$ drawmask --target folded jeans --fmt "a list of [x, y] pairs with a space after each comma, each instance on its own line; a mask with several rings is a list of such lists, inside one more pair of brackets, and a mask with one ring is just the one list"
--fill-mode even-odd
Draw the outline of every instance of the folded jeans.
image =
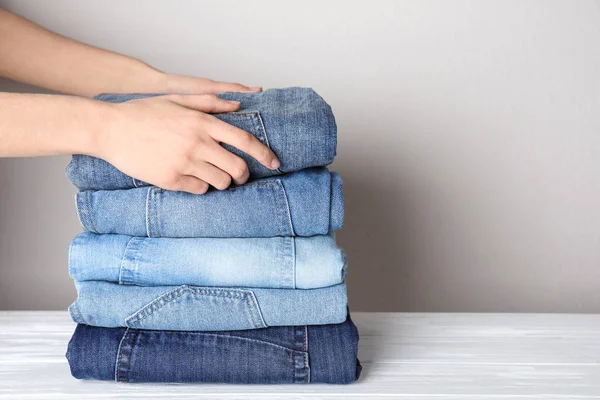
[[102, 234], [121, 234], [135, 236], [160, 237], [261, 237], [288, 236], [310, 236], [324, 234], [342, 227], [344, 215], [344, 206], [341, 177], [325, 168], [311, 168], [298, 172], [254, 181], [222, 191], [214, 190], [202, 195], [164, 190], [153, 186], [123, 190], [80, 191], [76, 196], [77, 214], [84, 229], [90, 232]]
[[175, 382], [254, 383], [270, 384], [281, 383], [319, 383], [342, 384], [357, 380], [362, 369], [357, 357], [359, 335], [348, 313], [346, 321], [340, 324], [276, 327], [237, 331], [189, 332], [179, 331], [159, 331], [124, 328], [105, 328], [79, 324], [70, 340], [66, 356], [73, 376], [80, 379], [114, 380], [120, 382]]
[[[336, 153], [337, 131], [335, 120], [330, 106], [312, 89], [294, 87], [282, 89], [270, 89], [260, 93], [229, 93], [217, 94], [221, 99], [239, 101], [242, 107], [238, 112], [214, 114], [215, 117], [252, 134], [275, 153], [282, 165], [276, 170], [271, 170], [263, 166], [253, 158], [228, 144], [221, 144], [228, 150], [244, 159], [248, 166], [252, 179], [292, 172], [311, 167], [329, 165], [333, 160]], [[149, 185], [147, 183], [130, 177], [102, 159], [85, 155], [74, 155], [67, 169], [67, 176], [78, 189], [124, 189]], [[104, 94], [96, 97], [97, 100], [114, 103], [119, 103], [159, 95], [157, 94]]]
[[78, 297], [68, 310], [74, 322], [103, 327], [126, 327], [143, 329], [196, 331], [217, 330], [238, 330], [262, 328], [272, 326], [315, 325], [342, 323], [346, 318], [347, 296], [345, 283], [318, 289], [280, 289], [201, 287], [187, 285], [177, 286], [143, 286], [123, 285], [99, 281], [75, 281]]
[[158, 286], [184, 285], [294, 289], [313, 289], [339, 284], [344, 281], [346, 269], [346, 257], [344, 251], [337, 246], [334, 233], [327, 235], [304, 237], [237, 238], [159, 238], [137, 237], [123, 235], [83, 233], [74, 238], [69, 249], [69, 274], [75, 281], [106, 281], [125, 285]]

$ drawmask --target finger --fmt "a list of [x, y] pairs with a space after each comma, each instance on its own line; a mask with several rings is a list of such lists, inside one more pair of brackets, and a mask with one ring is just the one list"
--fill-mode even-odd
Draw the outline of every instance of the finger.
[[266, 167], [270, 169], [276, 169], [280, 166], [280, 162], [272, 151], [251, 134], [245, 131], [217, 119], [211, 116], [212, 126], [208, 132], [215, 140], [228, 144], [238, 149], [254, 158]]
[[229, 187], [233, 178], [227, 173], [213, 165], [207, 162], [202, 161], [194, 164], [189, 170], [189, 174], [194, 176], [199, 179], [211, 185], [219, 190], [223, 190]]
[[186, 175], [182, 175], [177, 178], [175, 183], [170, 187], [165, 189], [169, 190], [182, 191], [194, 194], [202, 194], [206, 193], [209, 187], [208, 183], [194, 176]]
[[262, 87], [255, 86], [251, 87], [237, 83], [219, 82], [213, 81], [208, 87], [208, 91], [211, 93], [238, 92], [241, 93], [253, 93], [262, 92]]
[[165, 96], [166, 99], [174, 103], [184, 107], [207, 113], [216, 113], [233, 112], [239, 110], [240, 106], [240, 103], [236, 101], [224, 100], [212, 94], [204, 95], [169, 95]]
[[231, 176], [235, 184], [240, 185], [246, 182], [249, 178], [249, 170], [246, 162], [241, 158], [222, 147], [214, 141], [214, 145], [209, 145], [205, 154], [204, 153], [205, 160]]

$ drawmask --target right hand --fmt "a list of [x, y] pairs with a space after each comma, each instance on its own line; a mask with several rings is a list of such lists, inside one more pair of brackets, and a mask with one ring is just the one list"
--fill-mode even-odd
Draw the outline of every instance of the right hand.
[[240, 108], [239, 103], [223, 100], [214, 95], [163, 95], [116, 104], [102, 103], [105, 107], [113, 108], [112, 116], [98, 136], [95, 155], [109, 162], [126, 174], [164, 189], [204, 194], [210, 185], [220, 190], [227, 188], [231, 183], [242, 184], [249, 178], [248, 166], [244, 160], [223, 148], [220, 143], [226, 143], [253, 157], [267, 168], [274, 169], [279, 168], [279, 161], [272, 151], [251, 134], [219, 120], [207, 113], [235, 112]]

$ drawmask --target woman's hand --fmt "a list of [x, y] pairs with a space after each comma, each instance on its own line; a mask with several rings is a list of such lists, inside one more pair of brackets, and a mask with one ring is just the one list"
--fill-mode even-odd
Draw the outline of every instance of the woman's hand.
[[[220, 146], [221, 142], [231, 145], [253, 157], [268, 168], [275, 169], [279, 167], [279, 162], [272, 151], [251, 134], [219, 120], [207, 113], [233, 112], [239, 109], [239, 103], [224, 100], [212, 95], [167, 95], [136, 100], [118, 104], [99, 103], [106, 108], [108, 118], [102, 130], [95, 134], [92, 154], [109, 162], [128, 175], [165, 189], [184, 191], [199, 194], [205, 193], [210, 185], [221, 190], [227, 188], [232, 180], [237, 184], [243, 184], [249, 177], [248, 167], [244, 160]], [[204, 90], [219, 92], [228, 85], [239, 85], [219, 83], [208, 80], [186, 77], [181, 80], [188, 88], [204, 86]]]
[[180, 94], [214, 94], [228, 92], [255, 93], [263, 91], [261, 87], [250, 87], [237, 83], [220, 82], [204, 78], [199, 78], [182, 75], [161, 73], [159, 80], [161, 82], [158, 87], [165, 88], [159, 93]]

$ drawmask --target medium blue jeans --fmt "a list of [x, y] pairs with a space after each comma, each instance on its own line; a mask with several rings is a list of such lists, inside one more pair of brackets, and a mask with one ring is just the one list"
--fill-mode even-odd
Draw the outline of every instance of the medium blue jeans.
[[123, 285], [99, 281], [74, 281], [79, 296], [69, 309], [73, 321], [95, 326], [110, 327], [126, 327], [143, 329], [196, 331], [217, 330], [238, 330], [262, 328], [272, 326], [315, 325], [342, 323], [346, 317], [347, 297], [345, 284], [316, 289], [283, 289], [237, 288], [183, 286], [143, 286]]
[[271, 384], [278, 383], [322, 383], [341, 384], [353, 382], [360, 376], [361, 368], [357, 358], [358, 332], [349, 315], [344, 323], [332, 325], [277, 327], [238, 331], [193, 332], [173, 331], [156, 331], [125, 328], [102, 328], [79, 324], [69, 344], [66, 356], [73, 376], [80, 379], [112, 380], [122, 382], [188, 382], [249, 383]]
[[126, 285], [157, 286], [182, 285], [267, 288], [282, 289], [311, 289], [337, 285], [344, 281], [346, 269], [346, 259], [344, 251], [336, 245], [334, 234], [308, 237], [234, 238], [153, 238], [118, 235], [98, 235], [91, 233], [82, 233], [74, 238], [69, 249], [69, 274], [76, 281], [107, 281]]
[[[277, 170], [270, 170], [251, 157], [237, 149], [226, 144], [222, 144], [226, 149], [239, 156], [248, 163], [251, 179], [292, 172], [311, 167], [329, 165], [333, 160], [336, 153], [337, 131], [335, 120], [330, 106], [312, 89], [295, 87], [284, 89], [270, 89], [260, 93], [228, 93], [218, 94], [220, 98], [239, 101], [242, 105], [239, 112], [215, 114], [215, 117], [250, 133], [257, 137], [261, 142], [271, 148], [282, 163]], [[72, 183], [80, 189], [124, 189], [148, 185], [147, 183], [129, 177], [104, 160], [86, 155], [74, 155], [67, 169], [67, 174]], [[97, 100], [114, 103], [119, 103], [156, 95], [142, 94], [104, 94], [96, 97]]]
[[81, 191], [76, 196], [76, 203], [79, 220], [86, 231], [103, 234], [113, 233], [135, 236], [162, 237], [263, 237], [286, 236], [312, 236], [339, 229], [343, 225], [344, 209], [341, 179], [337, 173], [331, 173], [325, 168], [312, 168], [285, 175], [261, 179], [222, 191], [211, 191], [202, 195], [163, 190], [154, 186], [124, 190]]

